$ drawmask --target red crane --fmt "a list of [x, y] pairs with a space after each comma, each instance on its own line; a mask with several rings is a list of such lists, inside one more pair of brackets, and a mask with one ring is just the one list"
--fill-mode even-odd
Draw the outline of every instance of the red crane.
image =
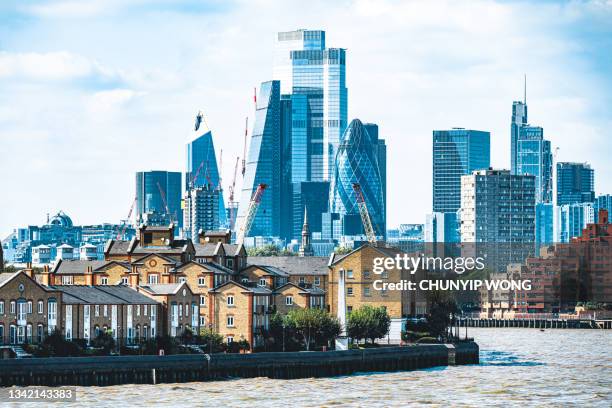
[[268, 185], [262, 183], [258, 185], [257, 189], [253, 195], [250, 201], [246, 216], [243, 222], [237, 238], [237, 243], [242, 244], [244, 240], [245, 236], [247, 236], [249, 232], [253, 222], [262, 198], [264, 192]]

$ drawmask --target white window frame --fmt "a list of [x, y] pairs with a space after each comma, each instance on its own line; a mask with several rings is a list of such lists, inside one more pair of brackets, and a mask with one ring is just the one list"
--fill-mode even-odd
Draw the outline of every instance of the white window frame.
[[108, 285], [108, 277], [101, 277], [101, 285]]
[[293, 296], [291, 295], [287, 295], [285, 298], [285, 304], [288, 306], [292, 306], [294, 304], [293, 301]]
[[229, 328], [233, 328], [235, 327], [234, 323], [235, 323], [233, 315], [228, 315], [226, 321], [228, 329]]
[[198, 277], [198, 286], [202, 287], [206, 286], [205, 279], [205, 277]]
[[347, 274], [346, 274], [347, 279], [354, 279], [354, 274], [353, 270], [349, 270], [351, 269], [347, 270]]
[[204, 295], [200, 295], [200, 301], [199, 305], [202, 306], [206, 306], [206, 296]]
[[148, 284], [158, 284], [158, 280], [159, 278], [157, 274], [149, 274], [147, 278]]
[[319, 286], [321, 282], [321, 281], [320, 277], [316, 276], [318, 277], [314, 277], [314, 284], [315, 286]]
[[37, 313], [39, 314], [43, 314], [44, 312], [44, 302], [42, 300], [38, 300], [37, 305]]
[[4, 301], [2, 301], [4, 300], [0, 301], [0, 315], [3, 315], [4, 313]]
[[16, 303], [13, 299], [13, 301], [10, 301], [10, 311], [9, 313], [14, 315], [15, 313], [16, 315]]
[[265, 287], [267, 286], [267, 282], [265, 278], [260, 278], [258, 284], [259, 287]]
[[232, 307], [234, 307], [235, 306], [234, 297], [233, 295], [228, 295], [227, 298], [227, 306]]

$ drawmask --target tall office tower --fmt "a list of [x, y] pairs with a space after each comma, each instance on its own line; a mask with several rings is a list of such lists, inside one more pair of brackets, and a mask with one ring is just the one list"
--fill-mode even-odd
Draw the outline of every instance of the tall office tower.
[[386, 230], [387, 201], [387, 147], [384, 139], [380, 139], [378, 125], [373, 123], [362, 124], [368, 133], [375, 148], [375, 152], [377, 157], [383, 197], [383, 213], [385, 214], [384, 225]]
[[335, 155], [342, 135], [347, 124], [346, 52], [342, 48], [326, 48], [324, 30], [302, 30], [279, 32], [276, 41], [273, 79], [281, 81], [281, 94], [291, 95], [293, 106], [292, 154], [293, 168], [292, 178], [294, 182], [305, 181], [330, 181]]
[[535, 176], [536, 186], [536, 203], [548, 203], [552, 202], [553, 181], [552, 172], [552, 161], [551, 142], [543, 138], [543, 128], [525, 125], [519, 128], [519, 136], [516, 145], [516, 168], [513, 174], [520, 175], [531, 175]]
[[135, 177], [136, 185], [136, 201], [135, 216], [138, 223], [143, 222], [149, 225], [168, 225], [172, 222], [180, 229], [183, 224], [183, 216], [181, 208], [181, 182], [182, 176], [180, 172], [157, 171], [147, 171], [145, 172], [137, 172]]
[[471, 174], [474, 170], [487, 169], [490, 165], [490, 132], [471, 130], [460, 128], [454, 128], [450, 130], [433, 130], [433, 212], [456, 212], [461, 206], [461, 176]]
[[470, 175], [461, 176], [461, 206], [460, 219], [461, 243], [477, 243], [474, 249], [487, 254], [487, 266], [503, 273], [509, 263], [523, 262], [527, 256], [534, 253], [535, 233], [535, 177], [531, 175], [511, 175], [509, 170], [476, 170]]
[[594, 171], [588, 163], [559, 162], [557, 165], [557, 206], [568, 204], [587, 202], [593, 202], [595, 198], [594, 185]]
[[[309, 231], [322, 232], [322, 214], [329, 211], [329, 199], [328, 201], [330, 182], [310, 182], [306, 181], [304, 182], [293, 183], [293, 188], [292, 192], [293, 198], [293, 202], [291, 205], [293, 211], [292, 220], [293, 220], [291, 238], [296, 239], [301, 236], [304, 220], [304, 208], [308, 208]], [[316, 215], [314, 218], [312, 214]]]
[[459, 226], [458, 217], [458, 213], [442, 212], [435, 212], [427, 215], [426, 216], [424, 239], [425, 243], [456, 243], [460, 242]]
[[594, 213], [595, 223], [599, 223], [599, 209], [606, 209], [608, 212], [608, 214], [612, 214], [612, 195], [607, 194], [605, 195], [601, 195], [596, 198], [594, 204]]
[[282, 151], [280, 85], [280, 81], [268, 81], [261, 84], [256, 104], [255, 121], [251, 137], [248, 155], [246, 162], [246, 169], [236, 222], [237, 231], [241, 228], [245, 219], [253, 195], [261, 183], [267, 186], [264, 192], [259, 207], [247, 236], [279, 237], [281, 230], [281, 169]]
[[198, 236], [199, 230], [206, 231], [219, 230], [222, 226], [219, 219], [219, 202], [220, 190], [209, 186], [199, 187], [186, 191], [184, 199], [184, 236], [197, 242]]
[[571, 239], [582, 235], [582, 230], [589, 224], [594, 222], [594, 210], [593, 203], [584, 202], [582, 203], [578, 203], [566, 204], [556, 207], [554, 222], [554, 236], [555, 242], [566, 243], [571, 242]]
[[554, 242], [554, 208], [553, 204], [549, 202], [550, 203], [536, 203], [535, 212], [536, 210], [535, 227], [535, 231], [536, 253], [537, 255], [539, 253], [538, 249], [544, 245], [548, 245]]
[[221, 226], [225, 226], [227, 222], [222, 186], [220, 186], [220, 180], [213, 140], [212, 133], [208, 127], [202, 112], [200, 111], [196, 116], [194, 128], [189, 139], [190, 140], [186, 147], [186, 157], [187, 155], [186, 167], [185, 190], [187, 191], [193, 188], [212, 186], [212, 188], [219, 190], [218, 218]]
[[517, 163], [518, 157], [517, 152], [518, 146], [517, 142], [520, 135], [520, 128], [528, 124], [528, 112], [526, 102], [526, 78], [525, 76], [524, 94], [523, 101], [514, 101], [512, 107], [511, 130], [511, 174], [517, 174]]
[[381, 179], [376, 151], [376, 147], [366, 129], [359, 119], [354, 119], [350, 124], [345, 133], [337, 153], [334, 174], [330, 187], [330, 213], [339, 214], [342, 227], [342, 235], [354, 236], [364, 234], [364, 231], [358, 207], [356, 194], [353, 187], [354, 183], [358, 183], [361, 187], [362, 192], [373, 226], [376, 236], [386, 237], [384, 206]]

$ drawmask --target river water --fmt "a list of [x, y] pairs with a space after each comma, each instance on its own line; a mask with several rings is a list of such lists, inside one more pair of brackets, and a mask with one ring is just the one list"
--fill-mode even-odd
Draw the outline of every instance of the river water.
[[596, 330], [545, 330], [513, 328], [499, 329], [474, 328], [469, 330], [468, 335], [475, 338], [481, 348], [481, 365], [437, 368], [407, 372], [358, 374], [344, 377], [290, 380], [273, 380], [265, 378], [233, 380], [214, 382], [153, 385], [131, 385], [107, 387], [79, 387], [77, 393], [78, 401], [72, 406], [112, 406], [116, 407], [141, 406], [212, 406], [260, 407], [344, 406], [391, 407], [423, 405], [446, 406], [582, 406], [612, 407], [612, 331]]

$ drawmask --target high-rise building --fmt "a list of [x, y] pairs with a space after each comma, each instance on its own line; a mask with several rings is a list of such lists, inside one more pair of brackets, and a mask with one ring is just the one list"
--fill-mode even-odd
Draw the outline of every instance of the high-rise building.
[[426, 215], [425, 232], [424, 237], [425, 243], [431, 243], [435, 244], [440, 243], [456, 243], [460, 242], [459, 226], [459, 222], [457, 213], [445, 212], [435, 212]]
[[608, 214], [612, 214], [612, 194], [599, 195], [595, 200], [594, 207], [594, 214], [596, 223], [600, 222], [599, 217], [599, 209], [603, 209], [607, 210]]
[[552, 158], [551, 145], [550, 141], [544, 139], [543, 132], [543, 128], [539, 127], [524, 125], [519, 128], [519, 135], [516, 144], [516, 168], [513, 174], [520, 175], [531, 175], [535, 176], [536, 186], [536, 203], [548, 203], [552, 202], [553, 181], [552, 172]]
[[135, 177], [136, 185], [136, 199], [135, 216], [138, 223], [147, 221], [149, 225], [157, 224], [162, 225], [168, 225], [173, 222], [178, 228], [182, 227], [183, 214], [181, 208], [181, 185], [182, 176], [180, 172], [156, 171], [148, 171], [144, 172], [137, 172]]
[[[381, 185], [383, 197], [383, 210], [386, 218], [387, 211], [387, 148], [385, 140], [379, 137], [379, 128], [377, 124], [371, 123], [366, 123], [362, 125], [367, 131], [375, 148], [381, 181]], [[386, 224], [386, 219], [385, 220], [385, 226]]]
[[362, 122], [358, 119], [354, 119], [350, 124], [345, 133], [337, 153], [334, 174], [330, 187], [330, 212], [339, 214], [342, 227], [342, 235], [364, 235], [356, 194], [353, 187], [355, 183], [359, 183], [372, 222], [375, 234], [382, 237], [386, 236], [386, 220], [384, 210], [384, 202], [381, 179], [377, 154], [377, 144], [374, 144]]
[[281, 81], [281, 95], [291, 95], [293, 107], [292, 153], [293, 181], [330, 181], [334, 160], [340, 139], [347, 125], [346, 53], [342, 48], [326, 48], [325, 32], [321, 30], [302, 30], [277, 33], [273, 79]]
[[329, 211], [329, 192], [330, 182], [306, 182], [293, 183], [293, 204], [292, 202], [293, 213], [292, 217], [293, 223], [293, 230], [291, 235], [292, 239], [298, 239], [301, 235], [304, 219], [303, 220], [304, 208], [308, 208], [309, 226], [310, 231], [315, 232], [322, 232], [322, 214]]
[[571, 242], [572, 238], [578, 237], [582, 235], [582, 230], [589, 224], [594, 223], [594, 210], [593, 203], [578, 203], [566, 204], [556, 207], [554, 222], [554, 236], [555, 242], [566, 243]]
[[209, 186], [192, 188], [185, 193], [184, 202], [184, 236], [195, 241], [198, 241], [198, 233], [200, 230], [205, 231], [215, 231], [222, 228], [219, 218], [219, 202], [220, 190]]
[[486, 253], [488, 267], [500, 272], [504, 270], [509, 263], [523, 262], [527, 256], [534, 253], [535, 235], [535, 177], [531, 175], [511, 175], [509, 170], [489, 170], [476, 170], [470, 175], [461, 176], [461, 202], [460, 223], [461, 243], [475, 243], [474, 250]]
[[280, 81], [268, 81], [261, 84], [256, 104], [255, 121], [252, 132], [246, 165], [246, 169], [236, 222], [237, 229], [241, 228], [248, 210], [251, 199], [260, 184], [264, 184], [268, 187], [264, 191], [259, 207], [247, 236], [279, 237], [281, 230], [281, 167], [282, 151], [280, 85]]
[[[535, 228], [535, 235], [536, 249], [540, 248], [541, 246], [550, 244], [554, 242], [554, 207], [552, 203], [536, 203]], [[536, 254], [540, 253], [536, 250]]]
[[460, 128], [454, 128], [450, 130], [433, 130], [433, 212], [456, 212], [461, 206], [461, 176], [471, 174], [474, 170], [487, 169], [490, 165], [490, 132], [471, 130]]
[[526, 102], [526, 98], [522, 101], [514, 101], [512, 107], [511, 132], [511, 174], [517, 174], [517, 164], [518, 156], [517, 152], [518, 144], [518, 140], [520, 133], [520, 128], [528, 124], [528, 114]]
[[556, 205], [561, 206], [567, 204], [589, 202], [593, 202], [595, 198], [594, 185], [594, 171], [588, 163], [559, 162], [557, 165], [557, 200]]
[[227, 221], [222, 188], [220, 185], [220, 180], [212, 134], [206, 123], [202, 112], [198, 112], [196, 116], [194, 128], [189, 139], [190, 140], [186, 147], [186, 157], [187, 155], [186, 165], [185, 190], [201, 187], [212, 186], [213, 189], [219, 189], [218, 218], [221, 225], [225, 226]]

